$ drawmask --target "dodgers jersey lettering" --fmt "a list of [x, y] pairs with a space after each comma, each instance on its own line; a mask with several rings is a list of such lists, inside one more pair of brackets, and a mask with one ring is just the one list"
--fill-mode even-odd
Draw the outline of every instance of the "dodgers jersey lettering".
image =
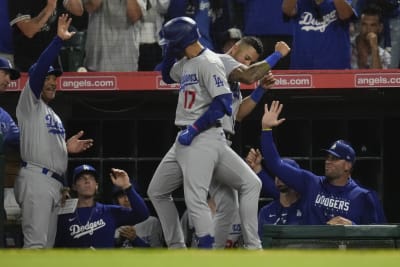
[[[291, 69], [350, 69], [351, 55], [351, 50], [349, 30], [349, 24], [350, 20], [343, 21], [338, 18], [336, 9], [333, 0], [326, 0], [321, 3], [318, 8], [321, 17], [320, 19], [316, 11], [316, 4], [309, 0], [297, 0], [297, 15], [293, 18], [294, 34], [293, 48], [291, 51]], [[347, 0], [350, 5], [352, 1]]]
[[201, 116], [208, 109], [209, 105], [216, 96], [230, 93], [226, 79], [224, 67], [218, 55], [208, 49], [204, 49], [199, 55], [188, 60], [186, 57], [175, 63], [170, 72], [170, 75], [172, 79], [180, 83], [179, 96], [176, 112], [175, 125], [182, 126], [191, 124]]
[[[28, 81], [25, 86], [22, 92], [17, 105], [16, 114], [19, 124], [21, 135], [21, 157], [23, 161], [47, 168], [59, 174], [64, 174], [67, 168], [68, 156], [65, 138], [65, 130], [59, 116], [41, 98], [37, 98], [33, 92]], [[31, 129], [37, 129], [35, 132]]]
[[60, 215], [58, 219], [56, 242], [55, 247], [82, 247], [110, 248], [115, 246], [114, 236], [117, 228], [123, 225], [133, 225], [142, 221], [148, 218], [148, 210], [140, 196], [131, 188], [126, 192], [133, 209], [127, 208], [117, 205], [107, 205], [100, 203], [96, 203], [91, 207], [85, 207], [77, 208], [74, 213]]

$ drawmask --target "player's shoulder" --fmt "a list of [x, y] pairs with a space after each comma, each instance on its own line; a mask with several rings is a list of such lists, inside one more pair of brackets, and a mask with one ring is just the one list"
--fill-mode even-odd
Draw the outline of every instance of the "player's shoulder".
[[209, 61], [217, 63], [221, 63], [222, 65], [222, 61], [220, 57], [223, 54], [218, 54], [214, 52], [209, 49], [205, 49], [202, 54], [204, 59], [208, 60]]

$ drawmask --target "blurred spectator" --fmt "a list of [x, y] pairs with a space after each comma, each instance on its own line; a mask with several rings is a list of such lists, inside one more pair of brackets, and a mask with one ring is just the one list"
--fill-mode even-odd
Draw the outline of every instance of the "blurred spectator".
[[90, 71], [138, 71], [140, 30], [140, 20], [145, 11], [146, 5], [144, 0], [124, 0], [120, 1], [110, 0], [83, 0], [85, 9], [89, 14], [88, 28], [87, 33], [85, 51], [85, 67]]
[[225, 50], [225, 52], [222, 50], [223, 44], [226, 40], [228, 30], [233, 29], [242, 30], [242, 19], [243, 15], [241, 6], [235, 1], [229, 0], [210, 0], [210, 4], [212, 20], [211, 25], [211, 36], [215, 46], [215, 52], [221, 53], [225, 53], [228, 49]]
[[[77, 16], [82, 16], [83, 10], [81, 0], [66, 0], [62, 1], [52, 0], [38, 0], [34, 1], [16, 0], [8, 0], [10, 25], [13, 29], [14, 55], [14, 61], [17, 69], [24, 72], [28, 71], [29, 67], [35, 63], [41, 53], [56, 35], [57, 25], [57, 18], [65, 9]], [[52, 65], [56, 68], [61, 68], [57, 59]]]
[[220, 43], [218, 49], [223, 53], [227, 53], [232, 46], [242, 38], [242, 32], [240, 29], [236, 28], [230, 28], [221, 35]]
[[381, 46], [386, 49], [390, 51], [392, 46], [392, 42], [399, 42], [392, 36], [391, 29], [392, 26], [390, 25], [393, 18], [395, 20], [398, 16], [398, 6], [399, 8], [398, 0], [353, 0], [352, 5], [354, 7], [357, 14], [361, 14], [363, 10], [369, 6], [373, 5], [377, 6], [381, 9], [382, 15], [381, 19], [383, 24], [382, 37], [380, 41]]
[[378, 6], [373, 5], [365, 8], [362, 13], [360, 21], [359, 32], [354, 41], [352, 53], [352, 68], [357, 69], [365, 69], [369, 68], [374, 69], [386, 69], [389, 67], [391, 59], [390, 53], [379, 45], [380, 36], [383, 30], [382, 11]]
[[2, 57], [8, 59], [13, 64], [14, 60], [13, 59], [13, 50], [12, 37], [12, 33], [9, 21], [8, 8], [8, 0], [0, 0], [0, 31], [2, 36], [0, 39], [0, 57]]
[[290, 69], [350, 69], [351, 65], [351, 49], [349, 29], [349, 23], [351, 18], [355, 17], [355, 13], [351, 6], [351, 0], [283, 0], [282, 10], [285, 14], [293, 19], [294, 26], [293, 39], [293, 45]]
[[[264, 58], [275, 51], [275, 44], [279, 41], [283, 41], [292, 47], [292, 34], [293, 30], [291, 21], [282, 13], [282, 4], [283, 0], [274, 0], [270, 1], [260, 0], [237, 0], [235, 1], [243, 3], [244, 24], [243, 29], [244, 35], [258, 37], [263, 42], [264, 54], [260, 56]], [[291, 55], [289, 55], [278, 62], [274, 69], [288, 69], [290, 65], [290, 61]]]
[[138, 71], [153, 71], [158, 63], [162, 61], [162, 50], [158, 43], [159, 37], [158, 33], [161, 29], [162, 25], [164, 21], [164, 14], [166, 13], [170, 3], [170, 0], [146, 0], [146, 10], [143, 14], [141, 21], [140, 36], [139, 59], [139, 63]]
[[211, 0], [171, 0], [168, 10], [165, 16], [166, 17], [166, 21], [173, 18], [182, 16], [186, 16], [191, 18], [196, 21], [201, 35], [200, 39], [200, 43], [211, 50], [215, 50], [214, 43], [212, 37], [211, 31], [212, 15], [210, 4]]

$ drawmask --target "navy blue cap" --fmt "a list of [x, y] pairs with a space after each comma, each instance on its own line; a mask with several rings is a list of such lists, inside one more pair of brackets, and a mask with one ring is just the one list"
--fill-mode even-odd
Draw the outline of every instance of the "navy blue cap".
[[13, 68], [11, 63], [8, 59], [2, 58], [0, 56], [0, 69], [7, 71], [10, 73], [10, 78], [11, 80], [15, 80], [19, 78], [20, 78], [20, 72], [17, 70]]
[[50, 75], [56, 75], [54, 76], [58, 77], [62, 75], [62, 71], [60, 69], [56, 69], [52, 66], [50, 66], [48, 71], [47, 74]]
[[[55, 75], [57, 77], [61, 76], [63, 72], [59, 69], [55, 69], [53, 66], [49, 66], [49, 68], [47, 74], [48, 75]], [[29, 75], [30, 77], [31, 75], [31, 74], [36, 67], [37, 63], [34, 63], [29, 69], [28, 71]]]
[[74, 169], [73, 174], [73, 183], [74, 185], [76, 181], [82, 173], [92, 173], [97, 181], [98, 177], [97, 170], [92, 166], [87, 164], [83, 164], [83, 165], [78, 166]]
[[354, 163], [356, 159], [355, 151], [354, 150], [350, 145], [350, 144], [343, 140], [338, 140], [333, 143], [329, 149], [324, 149], [324, 151], [340, 159], [342, 159], [352, 163]]

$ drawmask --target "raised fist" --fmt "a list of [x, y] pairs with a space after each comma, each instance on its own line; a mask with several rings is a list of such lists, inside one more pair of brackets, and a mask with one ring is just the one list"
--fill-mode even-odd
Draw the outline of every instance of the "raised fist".
[[284, 57], [289, 53], [291, 49], [285, 42], [281, 41], [280, 41], [278, 42], [277, 42], [275, 46], [275, 50], [276, 52], [280, 52], [282, 55], [282, 57]]

